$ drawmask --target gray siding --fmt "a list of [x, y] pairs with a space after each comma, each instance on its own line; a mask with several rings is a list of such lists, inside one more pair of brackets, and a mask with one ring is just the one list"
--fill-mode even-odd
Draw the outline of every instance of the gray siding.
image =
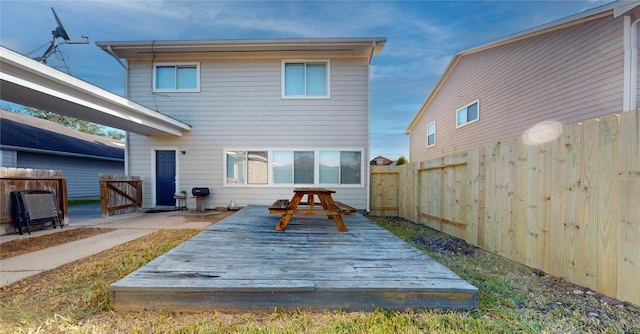
[[16, 151], [12, 150], [0, 150], [0, 158], [1, 166], [4, 167], [15, 167], [16, 165]]
[[[420, 161], [461, 151], [480, 145], [519, 136], [528, 128], [541, 121], [552, 120], [567, 124], [622, 111], [623, 77], [623, 51], [622, 46], [623, 16], [615, 19], [609, 17], [588, 22], [482, 51], [462, 57], [426, 111], [413, 129], [410, 136], [410, 153], [412, 161]], [[479, 98], [480, 112], [479, 121], [456, 129], [456, 110]], [[436, 146], [426, 148], [426, 126], [436, 120]]]
[[124, 163], [122, 162], [92, 159], [88, 158], [70, 157], [24, 152], [18, 152], [18, 162], [16, 167], [21, 168], [43, 169], [50, 170], [61, 170], [63, 175], [67, 181], [67, 191], [69, 199], [83, 199], [87, 198], [96, 199], [100, 199], [99, 178], [99, 174], [102, 173], [124, 175]]
[[[177, 153], [177, 190], [189, 190], [196, 185], [212, 188], [213, 194], [208, 200], [207, 207], [223, 206], [234, 200], [238, 205], [257, 204], [271, 204], [275, 199], [292, 197], [292, 188], [272, 186], [223, 187], [223, 149], [271, 150], [276, 149], [330, 150], [351, 149], [363, 151], [363, 183], [367, 182], [366, 175], [368, 152], [368, 96], [369, 68], [366, 60], [330, 60], [331, 99], [281, 99], [281, 59], [255, 61], [204, 61], [200, 63], [201, 80], [199, 93], [151, 93], [152, 66], [150, 62], [131, 62], [129, 68], [128, 98], [191, 125], [193, 129], [182, 137], [150, 137], [129, 134], [129, 174], [140, 176], [144, 179], [145, 207], [154, 207], [153, 178], [153, 149], [168, 149], [187, 152], [183, 154]], [[358, 208], [367, 208], [367, 184], [363, 186], [338, 188], [338, 199]], [[196, 204], [189, 198], [189, 208]]]

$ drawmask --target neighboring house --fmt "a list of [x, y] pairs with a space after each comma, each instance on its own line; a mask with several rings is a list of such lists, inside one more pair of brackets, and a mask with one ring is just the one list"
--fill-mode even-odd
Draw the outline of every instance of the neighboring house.
[[54, 170], [60, 170], [67, 181], [67, 193], [68, 199], [100, 199], [99, 173], [115, 174], [124, 175], [124, 143], [116, 140], [80, 132], [50, 121], [8, 111], [0, 110], [0, 158], [3, 167], [9, 167]]
[[[207, 208], [229, 205], [231, 199], [239, 205], [269, 204], [278, 199], [291, 198], [293, 188], [303, 186], [324, 187], [336, 190], [335, 198], [359, 209], [367, 209], [368, 199], [369, 111], [369, 74], [371, 58], [382, 51], [386, 38], [339, 38], [327, 39], [216, 40], [210, 41], [97, 42], [98, 46], [118, 59], [126, 58], [127, 98], [190, 125], [192, 129], [181, 136], [146, 136], [128, 133], [126, 166], [129, 174], [143, 177], [144, 207], [174, 206], [174, 193], [197, 187], [209, 187], [211, 192], [206, 204]], [[193, 208], [196, 202], [190, 198], [188, 205]]]
[[377, 157], [373, 159], [370, 161], [370, 165], [374, 165], [383, 166], [390, 165], [394, 164], [395, 161], [394, 161], [382, 156], [377, 156]]
[[456, 54], [435, 87], [406, 130], [410, 137], [410, 161], [421, 161], [466, 150], [481, 145], [520, 136], [530, 127], [545, 120], [568, 124], [638, 108], [638, 24], [640, 17], [640, 2], [615, 2], [590, 10], [483, 45]]

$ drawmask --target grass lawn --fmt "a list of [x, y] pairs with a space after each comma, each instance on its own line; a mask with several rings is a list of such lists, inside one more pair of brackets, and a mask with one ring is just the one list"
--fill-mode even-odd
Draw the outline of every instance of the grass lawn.
[[100, 199], [84, 199], [82, 200], [69, 200], [68, 202], [68, 206], [82, 205], [91, 204], [99, 204], [101, 203]]
[[22, 281], [0, 290], [0, 332], [5, 333], [74, 333], [347, 333], [509, 333], [516, 332], [581, 333], [585, 332], [640, 333], [640, 314], [638, 307], [609, 298], [480, 250], [429, 228], [400, 219], [369, 217], [376, 223], [398, 235], [437, 260], [480, 289], [479, 310], [460, 312], [432, 310], [412, 310], [398, 312], [381, 309], [373, 312], [345, 312], [333, 311], [317, 312], [277, 309], [258, 312], [225, 313], [219, 312], [183, 313], [170, 311], [117, 313], [110, 309], [108, 301], [109, 285], [141, 266], [196, 234], [198, 230], [163, 230], [82, 260]]

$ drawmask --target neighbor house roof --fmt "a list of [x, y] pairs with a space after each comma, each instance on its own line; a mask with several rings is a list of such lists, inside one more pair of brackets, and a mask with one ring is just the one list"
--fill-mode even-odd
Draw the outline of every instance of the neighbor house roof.
[[244, 40], [218, 40], [138, 41], [111, 41], [95, 42], [99, 47], [117, 58], [125, 58], [129, 60], [148, 60], [160, 56], [174, 60], [213, 59], [246, 59], [267, 58], [296, 57], [303, 57], [364, 58], [370, 61], [371, 57], [380, 53], [386, 41], [385, 37], [374, 37], [370, 38], [331, 38]]
[[531, 28], [482, 45], [481, 45], [456, 53], [449, 64], [432, 91], [407, 128], [405, 133], [409, 135], [441, 88], [462, 58], [479, 52], [547, 33], [601, 18], [611, 16], [616, 17], [623, 15], [639, 6], [640, 2], [636, 1], [616, 1], [611, 3], [601, 6], [542, 25]]
[[370, 161], [370, 165], [390, 165], [394, 163], [394, 161], [382, 156], [378, 156], [376, 157]]
[[124, 160], [124, 143], [114, 139], [84, 133], [47, 120], [8, 111], [0, 110], [0, 149], [6, 149], [69, 156], [83, 157], [122, 161]]
[[183, 131], [191, 131], [191, 126], [161, 113], [136, 103], [37, 61], [0, 46], [0, 98], [4, 100], [112, 127], [144, 135], [170, 135], [181, 136]]

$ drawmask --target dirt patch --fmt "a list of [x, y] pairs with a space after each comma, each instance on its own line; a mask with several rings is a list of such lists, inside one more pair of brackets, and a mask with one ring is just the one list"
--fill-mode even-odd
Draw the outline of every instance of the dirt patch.
[[13, 240], [0, 244], [0, 259], [4, 259], [44, 249], [66, 243], [72, 241], [78, 240], [104, 233], [112, 231], [114, 229], [96, 228], [64, 228], [58, 232], [44, 235]]
[[412, 239], [414, 243], [420, 244], [440, 254], [447, 255], [472, 255], [477, 248], [469, 244], [465, 241], [461, 239], [455, 238], [440, 238], [416, 237]]
[[410, 220], [400, 217], [383, 217], [371, 216], [371, 218], [376, 219], [383, 219], [387, 221], [389, 223], [399, 225], [418, 225], [418, 224]]

